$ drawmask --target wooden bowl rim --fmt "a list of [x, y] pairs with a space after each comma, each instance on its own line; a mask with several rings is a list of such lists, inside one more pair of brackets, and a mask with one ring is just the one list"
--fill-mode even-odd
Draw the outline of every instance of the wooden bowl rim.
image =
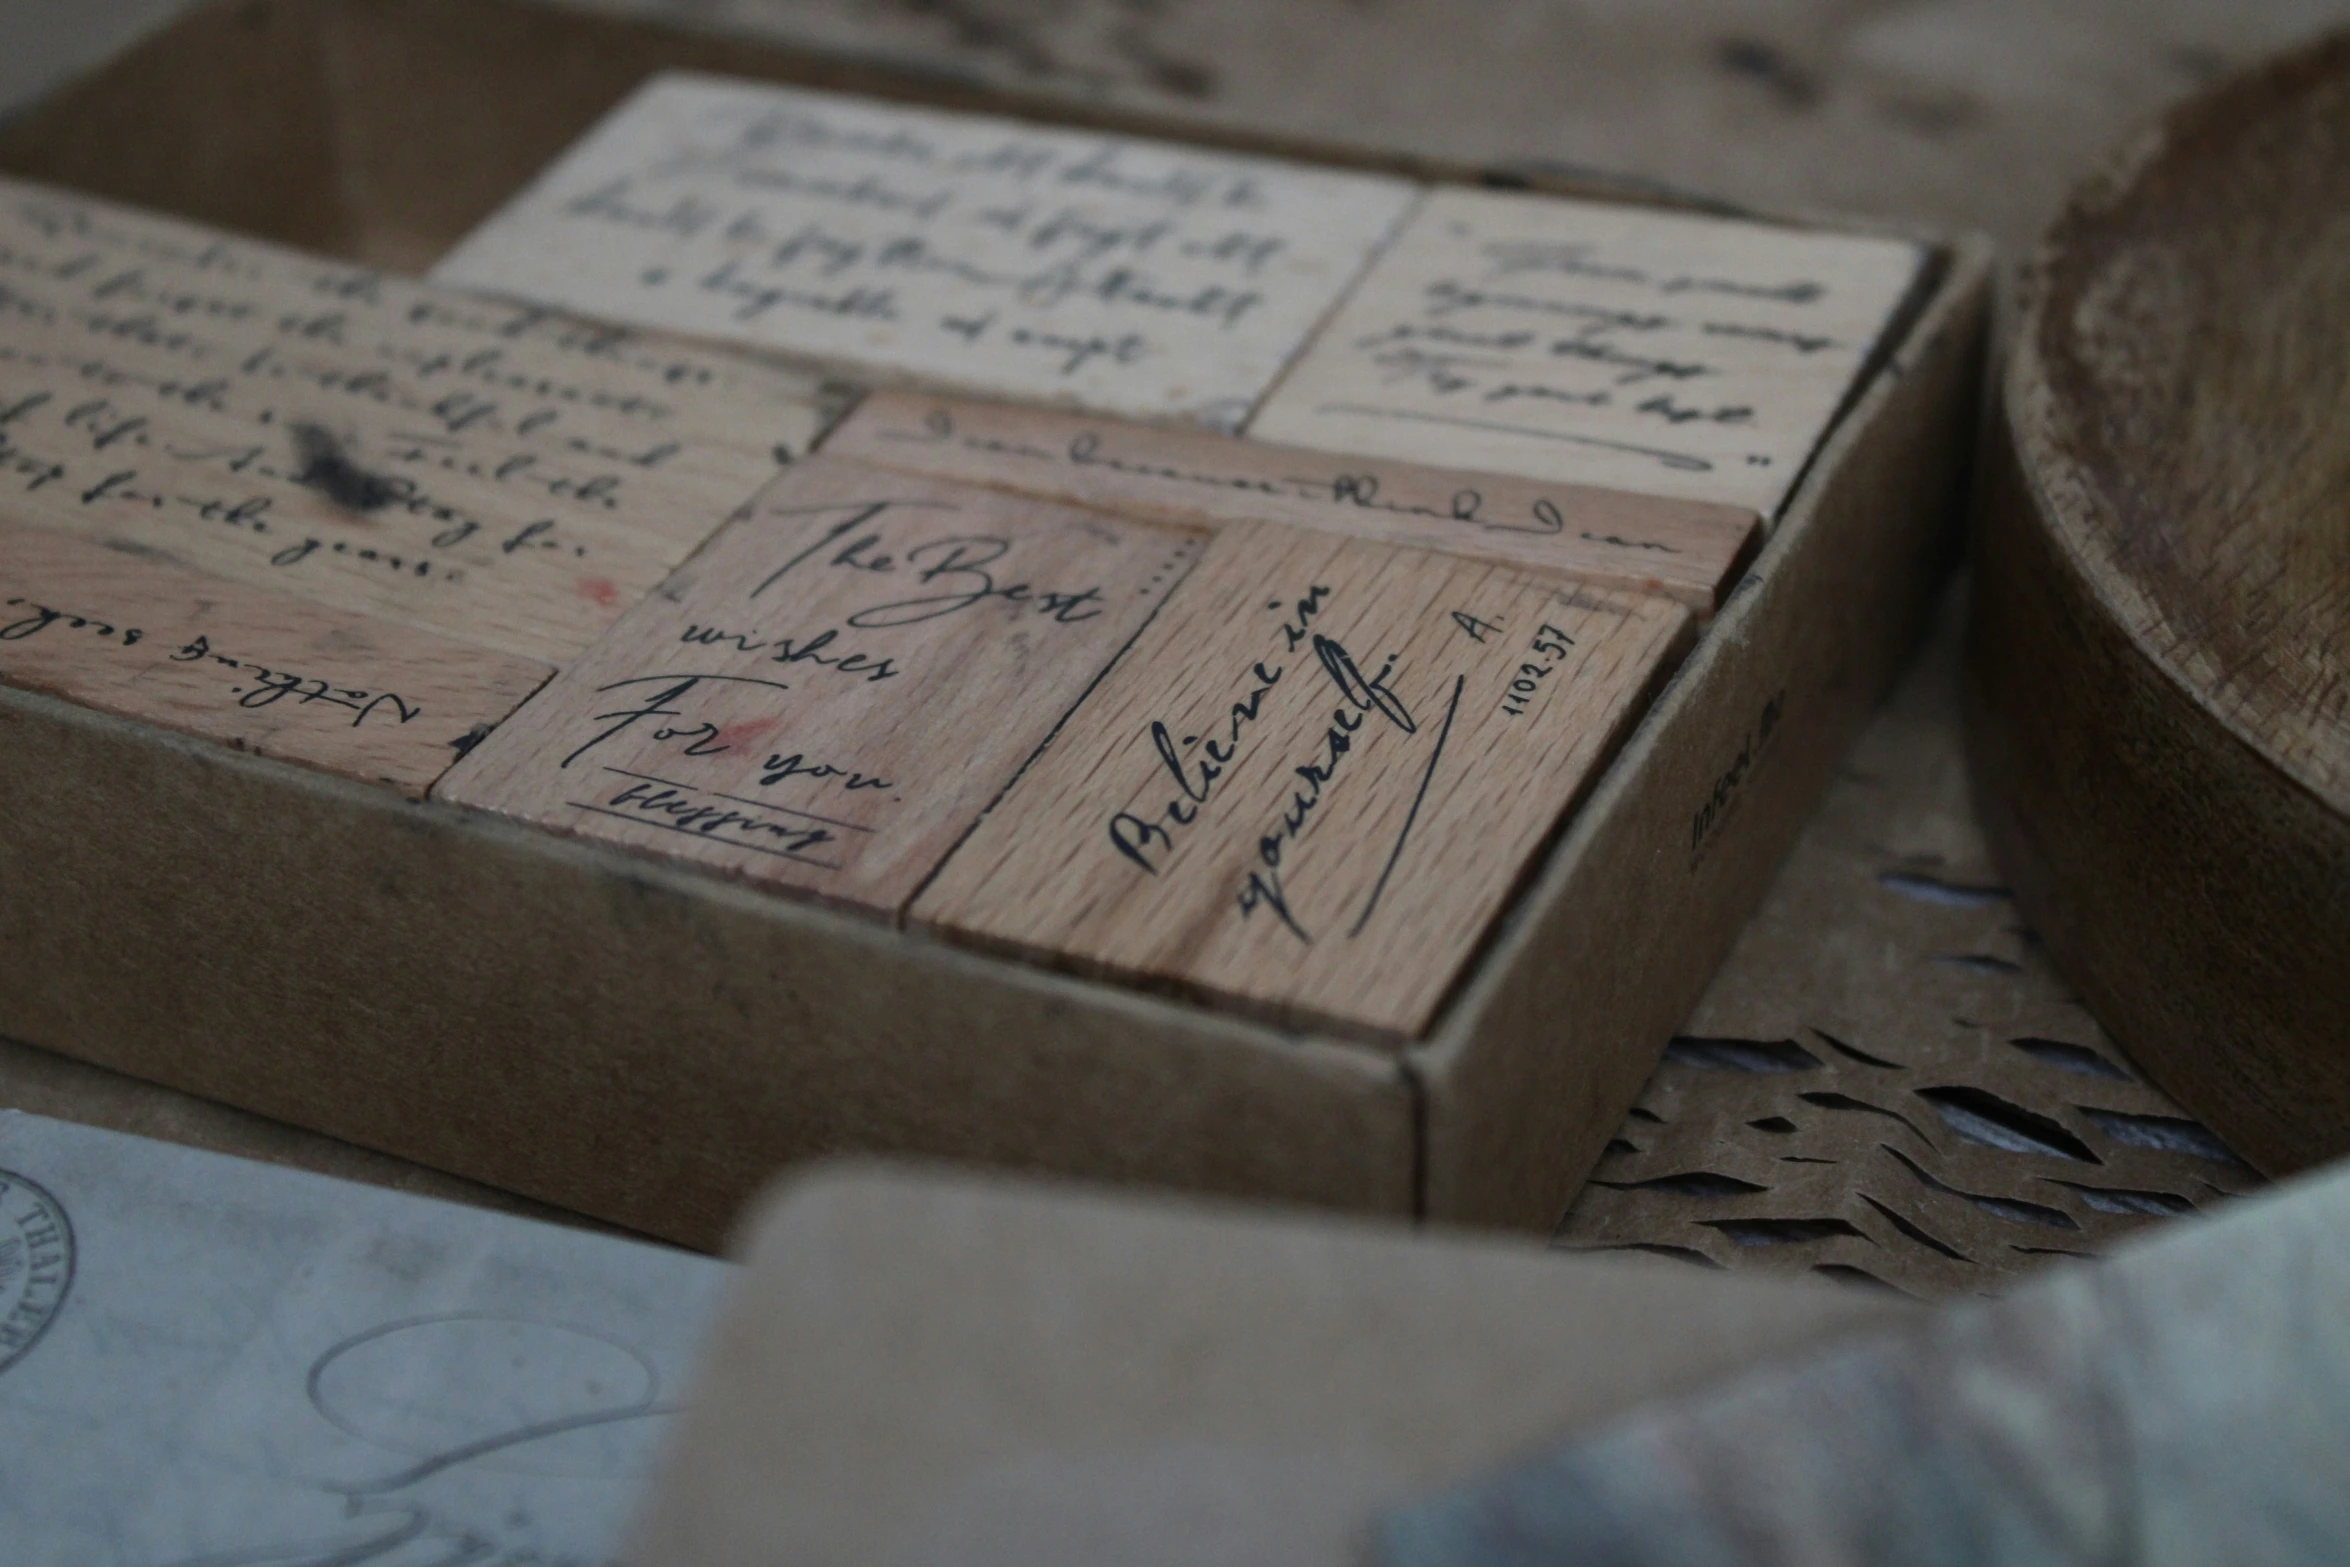
[[2019, 279], [2018, 309], [1996, 411], [2031, 505], [2052, 544], [2145, 660], [2181, 693], [2296, 787], [2338, 814], [2350, 815], [2350, 725], [2337, 735], [2319, 734], [2321, 754], [2290, 753], [2278, 743], [2279, 730], [2305, 717], [2224, 689], [2225, 671], [2198, 666], [2176, 639], [2152, 634], [2165, 623], [2157, 598], [2112, 548], [2125, 525], [2094, 471], [2062, 436], [2082, 415], [2053, 387], [2043, 357], [2047, 334], [2064, 330], [2047, 317], [2052, 298], [2076, 297], [2106, 257], [2077, 249], [2091, 226], [2111, 223], [2136, 204], [2164, 199], [2148, 192], [2162, 175], [2199, 161], [2224, 167], [2227, 146], [2272, 118], [2292, 113], [2314, 92], [2350, 83], [2350, 26], [2244, 70], [2169, 111], [2162, 119], [2112, 151], [2076, 190], [2036, 246]]

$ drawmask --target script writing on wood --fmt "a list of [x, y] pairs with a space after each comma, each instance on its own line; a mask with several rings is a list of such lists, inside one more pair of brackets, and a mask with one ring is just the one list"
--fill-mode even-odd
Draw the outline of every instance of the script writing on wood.
[[1219, 533], [1191, 579], [916, 900], [916, 921], [989, 944], [1172, 985], [1301, 1022], [1385, 1036], [1422, 1032], [1535, 852], [1572, 807], [1686, 642], [1691, 618], [1676, 604], [1527, 576], [1514, 570], [1273, 525], [1247, 524]]
[[1736, 508], [1284, 447], [1201, 432], [886, 391], [872, 395], [827, 437], [825, 451], [866, 462], [1179, 522], [1207, 525], [1249, 520], [1277, 521], [1553, 572], [1600, 584], [1666, 595], [1707, 613], [1718, 605], [1760, 531], [1754, 514]]
[[443, 781], [435, 796], [892, 915], [1188, 573], [1199, 545], [1191, 534], [815, 457], [775, 481], [750, 509]]
[[433, 275], [444, 282], [987, 392], [1235, 428], [1407, 208], [1417, 188], [1401, 181], [1155, 143], [682, 74], [657, 79], [611, 115], [536, 184], [446, 256]]
[[43, 530], [0, 523], [0, 682], [64, 697], [72, 701], [422, 796], [433, 780], [528, 696], [552, 672], [545, 666], [453, 642], [402, 625], [355, 616]]
[[812, 440], [820, 424], [816, 382], [651, 338], [463, 295], [14, 181], [0, 180], [0, 516], [157, 550], [210, 573], [425, 627], [484, 646], [552, 661], [579, 650]]
[[1265, 440], [1719, 502], [1774, 516], [1914, 281], [1921, 253], [1909, 242], [1815, 233], [1638, 208], [1463, 189], [1433, 193], [1260, 411], [1249, 433]]

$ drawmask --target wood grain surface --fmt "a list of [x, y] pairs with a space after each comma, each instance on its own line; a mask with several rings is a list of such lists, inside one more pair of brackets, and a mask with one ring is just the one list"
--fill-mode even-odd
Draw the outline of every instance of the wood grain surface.
[[2005, 388], [1980, 539], [1971, 718], [1979, 792], [2002, 864], [2063, 969], [2154, 1078], [2272, 1175], [2350, 1151], [2350, 573], [2350, 123], [2350, 37], [2339, 37], [2184, 106], [2086, 186], [2045, 243]]
[[551, 668], [389, 622], [356, 616], [48, 531], [0, 523], [0, 681], [370, 782], [386, 783], [415, 798], [545, 681]]
[[719, 537], [444, 781], [435, 796], [892, 916], [1189, 571], [1198, 546], [1193, 534], [817, 457], [792, 468]]
[[1197, 526], [1252, 520], [1275, 521], [1542, 571], [1606, 586], [1669, 596], [1704, 614], [1718, 606], [1759, 537], [1757, 516], [1739, 508], [1398, 462], [1366, 453], [1344, 456], [1173, 429], [899, 392], [873, 393], [826, 438], [825, 451], [855, 460]]
[[916, 901], [915, 920], [962, 936], [1352, 1030], [1409, 1035], [1423, 1030], [1529, 861], [1593, 778], [1686, 644], [1690, 617], [1674, 604], [1538, 579], [1497, 567], [1268, 524], [1242, 524], [1217, 535], [1191, 579]]
[[603, 327], [424, 287], [351, 266], [11, 179], [0, 193], [0, 515], [161, 552], [210, 572], [547, 662], [578, 651], [814, 437], [822, 418], [817, 382]]
[[1800, 230], [1634, 206], [1445, 187], [1426, 199], [1251, 420], [1249, 433], [1263, 440], [1729, 504], [1774, 517], [1917, 275], [1923, 252], [1908, 241]]

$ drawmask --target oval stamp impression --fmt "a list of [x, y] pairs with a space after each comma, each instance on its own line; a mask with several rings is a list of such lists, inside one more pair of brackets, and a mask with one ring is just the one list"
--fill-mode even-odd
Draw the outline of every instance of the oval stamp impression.
[[73, 1280], [75, 1253], [71, 1225], [63, 1206], [39, 1184], [0, 1168], [0, 1373], [5, 1373], [35, 1345], [61, 1309]]

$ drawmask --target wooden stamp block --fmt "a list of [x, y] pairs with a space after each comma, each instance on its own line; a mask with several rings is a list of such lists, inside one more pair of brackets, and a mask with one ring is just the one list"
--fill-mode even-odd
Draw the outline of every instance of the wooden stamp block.
[[1247, 524], [1220, 533], [1192, 577], [916, 901], [914, 919], [952, 933], [1234, 1001], [1290, 1020], [1390, 1036], [1422, 1032], [1534, 854], [1574, 804], [1686, 643], [1691, 617], [1675, 604], [1550, 581], [1500, 567], [1271, 525]]
[[1415, 198], [1409, 182], [986, 117], [940, 113], [809, 91], [674, 74], [648, 85], [440, 263], [436, 280], [698, 335], [738, 339], [851, 366], [982, 392], [1235, 429]]
[[1269, 520], [1540, 570], [1602, 585], [1669, 596], [1705, 614], [1717, 607], [1760, 533], [1754, 513], [1732, 507], [1293, 448], [1190, 431], [898, 392], [871, 395], [825, 439], [828, 455], [1192, 525]]
[[551, 661], [583, 647], [814, 437], [820, 416], [813, 381], [534, 310], [482, 301], [32, 186], [0, 180], [0, 516], [143, 546], [214, 573]]
[[815, 457], [779, 478], [735, 522], [443, 781], [436, 796], [866, 909], [893, 915], [1181, 581], [1199, 549], [1192, 534]]
[[0, 524], [0, 681], [366, 781], [385, 783], [415, 797], [546, 679], [551, 669], [389, 622], [366, 619], [44, 530]]
[[1532, 196], [1452, 189], [1432, 194], [1267, 401], [1249, 432], [1270, 441], [1718, 502], [1774, 516], [1918, 275], [1921, 252], [1910, 243]]

